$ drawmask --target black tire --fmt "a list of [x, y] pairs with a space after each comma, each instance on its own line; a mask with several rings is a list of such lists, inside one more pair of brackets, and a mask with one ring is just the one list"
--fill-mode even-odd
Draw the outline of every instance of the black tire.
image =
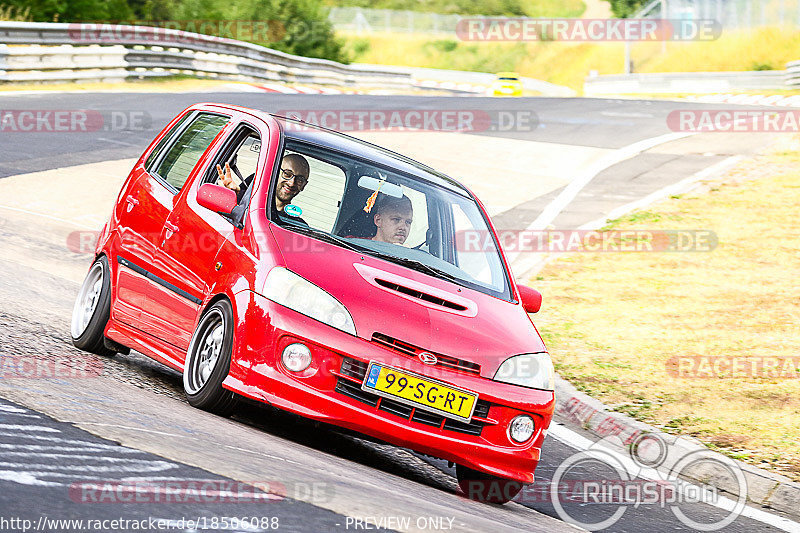
[[456, 471], [458, 483], [461, 490], [467, 498], [485, 503], [504, 504], [512, 500], [522, 489], [524, 484], [518, 481], [502, 478], [468, 468], [461, 465], [456, 465]]
[[233, 313], [231, 303], [224, 299], [216, 302], [205, 311], [199, 321], [189, 346], [183, 376], [184, 389], [190, 405], [222, 416], [228, 416], [234, 411], [238, 402], [235, 393], [222, 387], [222, 383], [229, 373], [233, 340]]
[[92, 264], [80, 289], [73, 309], [71, 325], [71, 334], [73, 345], [82, 350], [104, 356], [112, 356], [116, 353], [105, 346], [104, 331], [110, 317], [111, 277], [109, 264], [106, 256], [101, 256]]

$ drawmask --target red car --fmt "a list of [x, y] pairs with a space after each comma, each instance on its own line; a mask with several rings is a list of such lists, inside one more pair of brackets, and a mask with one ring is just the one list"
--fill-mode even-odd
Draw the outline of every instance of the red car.
[[135, 349], [181, 372], [189, 404], [224, 415], [232, 413], [242, 396], [455, 463], [460, 486], [467, 496], [493, 502], [510, 501], [533, 476], [555, 403], [552, 361], [528, 314], [539, 310], [542, 295], [532, 289], [515, 284], [486, 211], [471, 192], [454, 180], [407, 157], [339, 133], [263, 112], [230, 105], [197, 104], [184, 111], [161, 132], [136, 163], [97, 242], [96, 257], [78, 294], [70, 330], [76, 347], [103, 355]]

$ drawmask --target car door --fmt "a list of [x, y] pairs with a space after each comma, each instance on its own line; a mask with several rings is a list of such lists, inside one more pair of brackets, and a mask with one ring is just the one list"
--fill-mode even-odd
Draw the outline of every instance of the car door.
[[[185, 350], [189, 345], [199, 310], [199, 305], [209, 290], [209, 286], [218, 269], [235, 267], [231, 261], [224, 259], [216, 260], [217, 253], [234, 231], [239, 231], [231, 220], [199, 205], [197, 201], [197, 191], [203, 183], [217, 183], [217, 163], [223, 169], [228, 162], [234, 174], [251, 183], [256, 173], [261, 149], [261, 139], [255, 128], [241, 123], [231, 127], [231, 133], [204, 156], [185, 194], [181, 197], [168, 218], [165, 228], [165, 236], [156, 254], [154, 268], [162, 273], [164, 280], [173, 286], [172, 290], [157, 287], [153, 294], [154, 304], [160, 311], [159, 317], [163, 322], [160, 333], [162, 339]], [[241, 194], [243, 203], [246, 198]]]
[[176, 135], [173, 143], [164, 150], [151, 174], [153, 179], [153, 197], [158, 199], [156, 207], [161, 221], [159, 227], [153, 227], [155, 243], [151, 260], [140, 268], [145, 271], [147, 282], [147, 306], [143, 309], [140, 320], [143, 331], [182, 348], [181, 336], [175, 333], [185, 327], [187, 322], [193, 322], [199, 308], [203, 292], [194, 288], [190, 291], [179, 290], [175, 283], [175, 273], [166, 273], [158, 259], [159, 251], [167, 240], [172, 239], [177, 231], [170, 219], [171, 214], [184, 202], [192, 181], [203, 166], [204, 156], [215, 141], [224, 136], [223, 131], [230, 121], [230, 116], [214, 112], [201, 111], [194, 114], [187, 126]]
[[115, 319], [142, 330], [142, 310], [147, 308], [150, 282], [147, 278], [147, 265], [151, 264], [160, 243], [163, 226], [171, 210], [174, 196], [163, 184], [155, 171], [159, 158], [179, 133], [190, 121], [194, 113], [188, 112], [178, 118], [143, 162], [137, 163], [128, 186], [121, 194], [114, 213], [119, 236], [119, 245], [110, 260], [118, 263], [114, 285], [116, 292], [111, 312]]

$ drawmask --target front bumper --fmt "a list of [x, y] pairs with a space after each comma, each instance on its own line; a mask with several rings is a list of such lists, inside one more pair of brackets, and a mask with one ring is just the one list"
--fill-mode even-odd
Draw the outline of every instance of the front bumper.
[[[270, 301], [251, 291], [237, 293], [237, 343], [232, 358], [231, 371], [223, 386], [243, 395], [303, 416], [345, 428], [403, 447], [505, 478], [531, 483], [539, 460], [542, 441], [553, 414], [554, 392], [524, 388], [492, 381], [472, 372], [428, 366], [413, 358], [371, 341], [349, 335]], [[478, 393], [480, 400], [470, 423], [460, 422], [360, 390], [369, 360], [412, 372]], [[285, 369], [280, 361], [281, 351], [292, 342], [301, 342], [311, 348], [313, 363], [306, 371], [295, 374]], [[523, 413], [531, 415], [535, 423], [534, 435], [525, 443], [517, 444], [509, 438], [507, 428], [512, 418]]]

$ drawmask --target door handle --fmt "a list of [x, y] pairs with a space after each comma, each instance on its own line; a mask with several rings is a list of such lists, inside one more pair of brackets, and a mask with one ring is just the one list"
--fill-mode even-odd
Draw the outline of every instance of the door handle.
[[173, 224], [168, 221], [164, 222], [164, 227], [169, 231], [173, 233], [177, 233], [179, 231], [179, 227]]
[[135, 206], [139, 205], [139, 200], [133, 196], [131, 195], [127, 195], [126, 200], [127, 204], [127, 212], [130, 212]]

